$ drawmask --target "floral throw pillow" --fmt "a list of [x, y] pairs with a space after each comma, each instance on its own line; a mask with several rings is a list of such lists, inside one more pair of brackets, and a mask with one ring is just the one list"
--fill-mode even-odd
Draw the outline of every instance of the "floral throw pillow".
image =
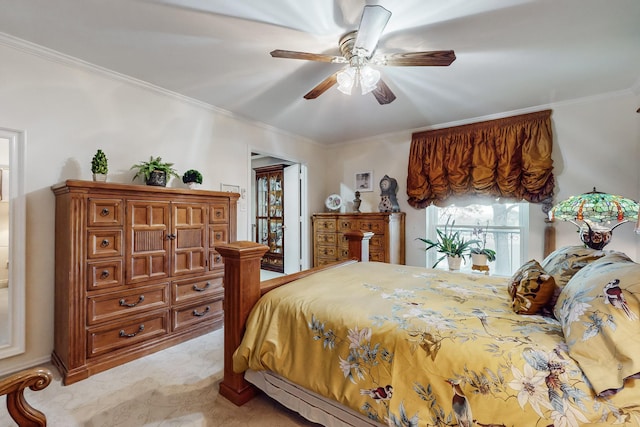
[[562, 326], [570, 356], [577, 361], [597, 394], [604, 395], [620, 390], [628, 379], [637, 377], [640, 372], [640, 264], [634, 263], [624, 255], [613, 253], [598, 260], [576, 273], [564, 288], [557, 302], [554, 312]]
[[562, 289], [573, 276], [581, 269], [590, 263], [604, 256], [606, 252], [589, 248], [582, 245], [583, 246], [570, 246], [559, 248], [547, 256], [540, 264], [545, 271], [554, 277], [556, 289], [553, 296], [550, 299], [545, 309], [548, 314], [551, 314]]
[[512, 307], [514, 311], [519, 314], [537, 314], [548, 302], [553, 295], [556, 288], [553, 276], [549, 275], [536, 260], [530, 260], [518, 269], [510, 280], [509, 287], [509, 293], [512, 299]]

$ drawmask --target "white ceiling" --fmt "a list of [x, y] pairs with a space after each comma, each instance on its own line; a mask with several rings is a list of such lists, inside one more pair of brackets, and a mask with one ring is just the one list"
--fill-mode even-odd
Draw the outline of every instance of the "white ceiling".
[[[380, 134], [458, 122], [610, 92], [638, 88], [640, 75], [640, 0], [386, 0], [375, 1], [353, 0], [0, 0], [0, 31], [187, 96], [248, 119], [264, 123], [324, 143], [342, 142]], [[449, 67], [382, 67], [383, 78], [398, 98], [391, 104], [380, 106], [372, 95], [343, 95], [334, 87], [315, 100], [303, 100], [303, 95], [342, 65], [271, 57], [269, 51], [279, 49], [339, 55], [338, 40], [343, 33], [357, 28], [364, 4], [379, 4], [393, 12], [378, 46], [378, 52], [454, 50], [457, 58]]]

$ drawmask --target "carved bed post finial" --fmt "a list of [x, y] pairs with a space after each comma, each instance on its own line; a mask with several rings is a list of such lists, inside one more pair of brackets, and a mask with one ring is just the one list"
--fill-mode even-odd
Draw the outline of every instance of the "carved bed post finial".
[[234, 352], [240, 344], [250, 311], [260, 297], [260, 260], [269, 248], [254, 242], [239, 241], [215, 247], [216, 251], [224, 258], [225, 271], [224, 280], [224, 377], [220, 385], [220, 394], [235, 404], [239, 406], [247, 402], [255, 395], [256, 391], [254, 387], [244, 379], [244, 373], [234, 373], [232, 357]]

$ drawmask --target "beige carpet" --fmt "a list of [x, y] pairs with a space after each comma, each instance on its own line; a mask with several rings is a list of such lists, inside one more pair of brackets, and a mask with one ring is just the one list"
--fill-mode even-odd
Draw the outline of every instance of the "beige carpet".
[[[158, 426], [202, 427], [209, 426], [256, 426], [267, 427], [316, 426], [262, 395], [241, 407], [237, 407], [218, 394], [219, 382], [222, 376], [222, 355], [223, 332], [219, 330], [212, 333], [98, 374], [68, 386], [62, 386], [60, 376], [52, 365], [47, 365], [54, 374], [54, 381], [45, 389], [39, 392], [25, 391], [26, 399], [35, 407], [47, 414], [48, 426], [119, 427]], [[5, 398], [0, 399], [0, 427], [14, 426], [6, 411]]]

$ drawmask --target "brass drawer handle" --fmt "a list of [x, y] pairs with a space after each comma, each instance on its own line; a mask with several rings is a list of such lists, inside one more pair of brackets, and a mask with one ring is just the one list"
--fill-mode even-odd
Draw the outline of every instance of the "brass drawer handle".
[[100, 245], [103, 248], [109, 247], [110, 243], [108, 239], [103, 239]]
[[206, 306], [205, 310], [202, 312], [198, 312], [197, 309], [194, 309], [192, 313], [193, 315], [197, 317], [201, 317], [208, 313], [210, 310], [210, 306]]
[[144, 324], [141, 324], [138, 329], [138, 331], [130, 334], [125, 333], [124, 329], [119, 331], [119, 336], [125, 338], [130, 338], [134, 337], [139, 333], [143, 331], [144, 331]]
[[103, 208], [101, 212], [101, 216], [108, 216], [110, 214], [110, 210], [107, 208]]
[[198, 292], [202, 292], [209, 288], [211, 285], [211, 283], [207, 281], [204, 287], [200, 287], [196, 284], [193, 285], [193, 290]]
[[215, 264], [216, 263], [218, 263], [222, 262], [222, 257], [220, 255], [216, 255], [214, 259]]
[[107, 279], [110, 275], [109, 271], [107, 270], [103, 270], [100, 276], [100, 278], [104, 280], [105, 279]]
[[126, 303], [124, 298], [119, 300], [119, 305], [125, 307], [134, 307], [143, 302], [145, 298], [144, 295], [140, 295], [138, 301], [133, 303]]

